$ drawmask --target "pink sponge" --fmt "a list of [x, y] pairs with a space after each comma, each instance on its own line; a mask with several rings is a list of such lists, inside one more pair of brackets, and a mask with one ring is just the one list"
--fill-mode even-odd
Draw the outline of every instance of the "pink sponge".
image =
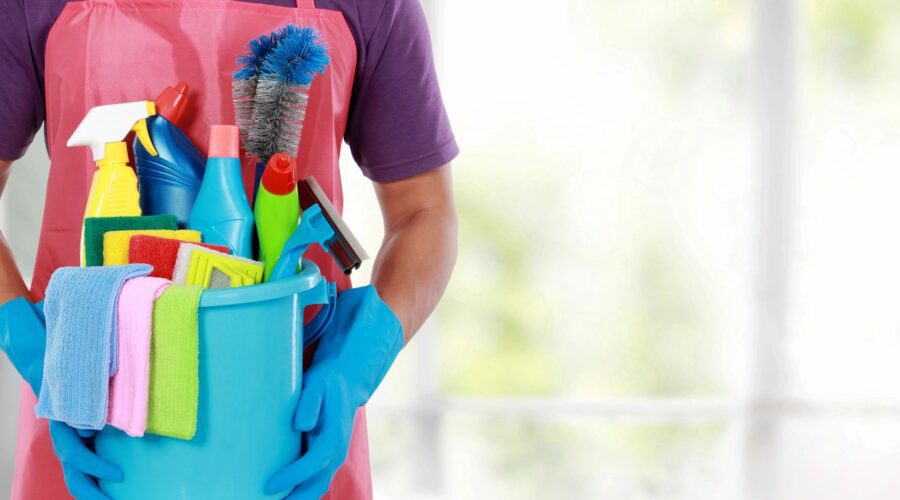
[[[153, 268], [150, 276], [168, 279], [172, 279], [180, 245], [182, 241], [174, 239], [151, 236], [138, 235], [131, 238], [129, 248], [129, 263], [141, 263], [150, 264]], [[223, 246], [206, 244], [200, 244], [200, 246], [228, 254], [228, 248]]]

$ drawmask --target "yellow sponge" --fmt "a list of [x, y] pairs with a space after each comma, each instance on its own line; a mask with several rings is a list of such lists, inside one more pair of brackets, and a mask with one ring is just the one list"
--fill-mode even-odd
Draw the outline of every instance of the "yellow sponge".
[[146, 235], [177, 240], [192, 243], [197, 243], [201, 242], [201, 233], [193, 230], [124, 230], [122, 231], [110, 231], [105, 233], [103, 237], [103, 266], [109, 266], [124, 265], [128, 264], [129, 254], [129, 248], [131, 237], [138, 235]]

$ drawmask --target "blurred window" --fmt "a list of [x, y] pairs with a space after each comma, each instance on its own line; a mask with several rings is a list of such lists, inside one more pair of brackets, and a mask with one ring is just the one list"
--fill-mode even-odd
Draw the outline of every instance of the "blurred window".
[[[900, 5], [886, 0], [773, 0], [574, 2], [435, 0], [427, 2], [444, 93], [464, 153], [454, 164], [461, 223], [461, 256], [450, 289], [434, 318], [401, 359], [368, 412], [378, 498], [893, 498], [900, 485], [896, 381], [900, 372], [900, 325], [892, 286], [900, 279], [900, 239], [890, 233], [900, 200], [893, 192], [900, 183], [900, 113], [896, 61], [900, 55]], [[348, 179], [352, 196], [366, 196], [364, 181]]]

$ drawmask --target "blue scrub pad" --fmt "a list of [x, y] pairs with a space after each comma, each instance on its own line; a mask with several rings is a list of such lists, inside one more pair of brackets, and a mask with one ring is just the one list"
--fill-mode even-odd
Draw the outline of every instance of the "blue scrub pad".
[[75, 428], [99, 430], [103, 428], [107, 419], [111, 354], [115, 344], [116, 310], [120, 291], [126, 280], [130, 278], [149, 275], [151, 266], [138, 265], [80, 268], [69, 267], [57, 269], [47, 286], [44, 307], [47, 334], [42, 383], [35, 413], [39, 417], [63, 422]]

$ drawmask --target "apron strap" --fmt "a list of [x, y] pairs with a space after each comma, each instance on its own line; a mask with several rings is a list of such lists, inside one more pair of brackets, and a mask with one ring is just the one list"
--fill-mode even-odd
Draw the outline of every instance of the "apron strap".
[[[315, 9], [315, 0], [296, 0], [296, 7], [302, 9]], [[89, 8], [93, 7], [94, 3], [94, 0], [85, 0], [86, 6]]]
[[[295, 0], [296, 4], [296, 7], [302, 9], [315, 9], [315, 0]], [[243, 1], [249, 1], [247, 0], [240, 0]]]

